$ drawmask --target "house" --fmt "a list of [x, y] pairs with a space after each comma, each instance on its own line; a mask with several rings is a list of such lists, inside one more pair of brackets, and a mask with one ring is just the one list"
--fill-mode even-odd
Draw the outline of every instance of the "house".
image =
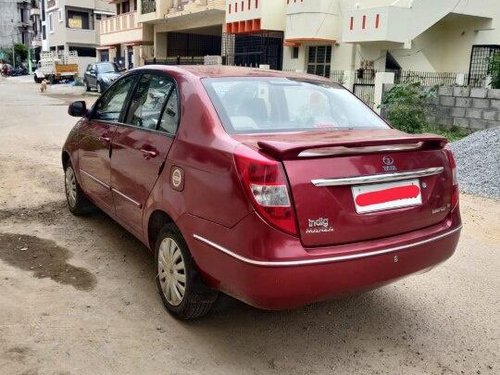
[[98, 34], [96, 31], [96, 25], [101, 19], [115, 15], [115, 5], [106, 0], [43, 0], [44, 4], [42, 22], [43, 37], [42, 42], [43, 50], [48, 51], [78, 51], [80, 74], [82, 75], [88, 63], [96, 62], [96, 49], [99, 45]]
[[99, 21], [97, 29], [100, 36], [100, 45], [97, 49], [97, 61], [113, 61], [118, 62], [127, 68], [144, 65], [145, 61], [153, 57], [153, 25], [141, 23], [139, 23], [138, 10], [138, 4], [137, 0], [133, 1], [127, 0], [114, 0], [110, 2], [116, 6], [116, 16], [106, 18]]
[[[279, 69], [281, 64], [270, 64], [269, 54], [280, 55], [283, 70], [301, 71], [331, 77], [333, 72], [365, 70], [380, 71], [395, 71], [408, 70], [426, 72], [445, 72], [468, 73], [471, 83], [480, 85], [487, 71], [488, 57], [500, 49], [500, 2], [496, 0], [294, 0], [273, 1], [266, 0], [226, 0], [226, 32], [236, 38], [236, 46], [244, 44], [240, 52], [249, 55], [245, 60], [238, 56], [234, 62], [238, 65], [253, 65], [267, 64]], [[278, 39], [283, 34], [283, 49], [270, 52], [274, 44], [264, 37], [258, 40], [256, 36], [274, 32]], [[240, 42], [246, 37], [247, 43]]]
[[220, 56], [224, 55], [223, 29], [225, 18], [225, 0], [141, 0], [138, 5], [138, 20], [143, 26], [152, 30], [154, 46], [154, 53], [151, 57], [151, 61], [166, 63], [203, 63], [205, 56]]
[[0, 2], [0, 47], [9, 48], [14, 44], [20, 43], [25, 45], [25, 46], [30, 48], [33, 29], [33, 25], [30, 18], [31, 1], [13, 0], [4, 0]]

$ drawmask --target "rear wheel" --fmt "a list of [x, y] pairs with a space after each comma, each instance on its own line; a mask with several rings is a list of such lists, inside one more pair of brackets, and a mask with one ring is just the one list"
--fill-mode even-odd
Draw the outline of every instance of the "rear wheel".
[[172, 224], [168, 224], [161, 230], [156, 243], [155, 249], [157, 269], [157, 286], [162, 300], [166, 308], [174, 317], [184, 320], [192, 320], [206, 315], [217, 298], [217, 292], [204, 285], [198, 272], [195, 264], [190, 254], [186, 243], [177, 228]]
[[82, 190], [77, 181], [75, 173], [71, 164], [67, 164], [65, 171], [65, 193], [68, 207], [71, 213], [77, 216], [85, 215], [91, 210], [93, 206], [88, 200], [85, 196]]

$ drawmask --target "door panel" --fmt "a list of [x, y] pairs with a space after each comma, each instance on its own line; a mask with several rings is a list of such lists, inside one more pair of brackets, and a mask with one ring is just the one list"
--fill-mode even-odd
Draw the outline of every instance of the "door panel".
[[80, 172], [82, 183], [82, 187], [86, 193], [92, 199], [101, 207], [106, 210], [114, 212], [113, 200], [111, 190], [111, 162], [110, 158], [111, 152], [111, 143], [116, 131], [118, 122], [121, 116], [130, 91], [138, 76], [128, 76], [116, 82], [112, 87], [96, 104], [90, 116], [90, 118], [82, 127], [80, 132], [81, 136], [80, 141]]
[[112, 198], [110, 188], [110, 142], [116, 129], [116, 125], [101, 121], [89, 120], [81, 129], [82, 136], [80, 140], [80, 172], [82, 183], [82, 187], [86, 193], [98, 204], [103, 206], [108, 209], [112, 209]]
[[142, 209], [159, 175], [160, 169], [166, 158], [171, 145], [172, 139], [160, 133], [147, 131], [131, 127], [120, 126], [113, 141], [112, 172], [111, 184], [113, 189], [113, 193], [116, 215], [125, 221], [136, 230], [140, 232], [142, 225]]
[[[145, 74], [143, 75], [131, 100], [128, 112], [124, 119], [126, 123], [119, 126], [113, 139], [112, 146], [113, 150], [111, 164], [112, 172], [111, 183], [116, 213], [117, 217], [123, 220], [134, 230], [142, 234], [142, 214], [144, 205], [157, 179], [166, 159], [173, 140], [169, 134], [175, 134], [176, 126], [166, 125], [178, 122], [178, 114], [177, 95], [173, 96], [174, 84], [164, 76], [160, 75]], [[167, 106], [169, 110], [165, 110]]]

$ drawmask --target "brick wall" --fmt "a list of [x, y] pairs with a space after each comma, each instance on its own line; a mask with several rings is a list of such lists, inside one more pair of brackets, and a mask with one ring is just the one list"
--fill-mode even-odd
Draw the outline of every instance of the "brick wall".
[[[480, 130], [500, 126], [500, 90], [487, 89], [483, 88], [453, 87], [443, 86], [438, 89], [437, 97], [431, 103], [432, 115], [429, 116], [429, 122], [441, 125], [447, 127], [455, 126], [465, 128], [472, 130]], [[384, 85], [384, 91], [390, 90], [394, 85]]]
[[435, 111], [435, 122], [444, 126], [454, 126], [477, 130], [500, 126], [500, 90], [496, 90], [481, 88], [455, 87], [440, 87], [438, 90], [438, 96], [433, 104]]

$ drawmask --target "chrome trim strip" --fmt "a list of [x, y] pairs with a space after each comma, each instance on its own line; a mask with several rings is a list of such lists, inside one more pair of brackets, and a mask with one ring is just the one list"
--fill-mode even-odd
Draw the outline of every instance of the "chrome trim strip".
[[87, 172], [81, 169], [80, 170], [81, 174], [82, 173], [91, 179], [104, 187], [109, 190], [111, 189], [111, 187], [99, 179], [95, 177]]
[[396, 181], [409, 179], [430, 176], [442, 173], [444, 169], [443, 167], [434, 167], [404, 172], [400, 172], [362, 176], [341, 178], [323, 179], [315, 179], [310, 181], [317, 187], [331, 186], [358, 185], [376, 183]]
[[142, 204], [138, 202], [121, 192], [114, 188], [111, 188], [111, 191], [117, 194], [123, 198], [127, 200], [135, 205], [139, 208], [143, 207], [142, 206]]
[[360, 253], [349, 255], [344, 255], [315, 259], [284, 261], [260, 261], [247, 258], [237, 254], [211, 241], [196, 234], [192, 234], [195, 239], [208, 245], [238, 260], [251, 265], [267, 267], [285, 267], [294, 266], [313, 265], [338, 262], [358, 259], [381, 255], [403, 250], [421, 245], [447, 237], [462, 229], [462, 226], [461, 226], [450, 231], [425, 240], [410, 244], [370, 252]]

